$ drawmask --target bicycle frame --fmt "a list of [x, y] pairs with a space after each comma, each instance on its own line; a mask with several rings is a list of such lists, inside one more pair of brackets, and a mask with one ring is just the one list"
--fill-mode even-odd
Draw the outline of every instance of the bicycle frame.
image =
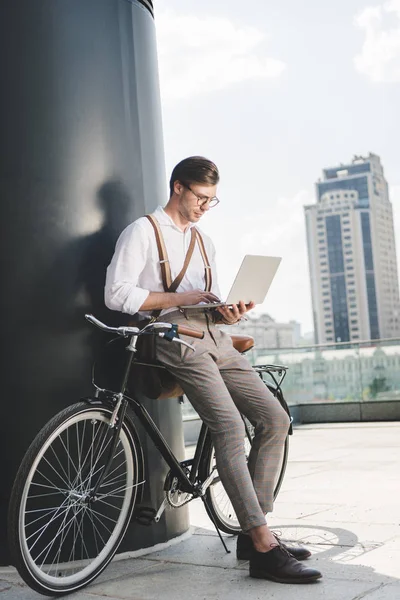
[[[96, 392], [56, 414], [42, 429], [32, 442], [17, 473], [10, 500], [8, 528], [14, 563], [28, 585], [44, 594], [62, 594], [77, 590], [93, 580], [109, 563], [117, 550], [132, 520], [145, 525], [158, 522], [167, 507], [179, 508], [196, 498], [201, 499], [225, 549], [229, 551], [220, 532], [237, 533], [240, 527], [234, 508], [224, 487], [224, 471], [218, 472], [219, 463], [210, 429], [203, 421], [193, 458], [179, 461], [147, 409], [146, 398], [137, 386], [130, 392], [133, 365], [137, 364], [136, 341], [144, 333], [151, 333], [165, 339], [194, 349], [185, 336], [202, 339], [205, 333], [184, 325], [156, 322], [139, 329], [133, 326], [109, 327], [91, 315], [85, 315], [88, 320], [103, 330], [123, 337], [127, 347], [117, 364], [110, 363], [110, 372], [104, 370], [106, 390], [96, 385], [94, 371], [92, 379]], [[137, 422], [141, 423], [144, 435], [149, 437], [166, 463], [166, 475], [159, 507], [142, 505], [144, 493], [151, 471], [146, 472], [142, 441], [137, 431]], [[250, 421], [242, 415], [244, 427], [239, 423], [244, 467], [253, 446], [255, 418]], [[287, 367], [256, 367], [260, 375], [268, 371], [276, 385], [269, 386], [275, 398], [269, 400], [285, 405], [280, 385]], [[274, 496], [278, 493], [284, 474], [287, 460], [288, 442], [285, 438], [273, 487]], [[124, 369], [116, 382], [108, 383], [115, 375], [114, 366]]]
[[[194, 498], [204, 496], [205, 492], [214, 479], [212, 472], [205, 482], [198, 483], [197, 478], [199, 469], [203, 456], [208, 428], [203, 422], [196, 447], [194, 458], [179, 462], [159, 429], [144, 406], [138, 398], [126, 395], [130, 371], [135, 359], [137, 335], [132, 335], [127, 348], [129, 354], [122, 380], [120, 393], [99, 388], [95, 383], [93, 375], [93, 383], [96, 389], [96, 396], [84, 400], [94, 403], [103, 403], [100, 394], [104, 394], [109, 403], [110, 394], [115, 405], [110, 422], [110, 428], [114, 430], [108, 458], [101, 475], [90, 495], [94, 497], [106, 477], [113, 459], [114, 452], [118, 442], [119, 435], [128, 405], [132, 409], [139, 421], [169, 467], [171, 475], [177, 478], [179, 483], [179, 491], [192, 494]], [[281, 385], [286, 373], [286, 367], [273, 365], [262, 365], [254, 368], [261, 375], [268, 370], [276, 386], [277, 398], [288, 413], [290, 418], [290, 413], [281, 391]], [[156, 516], [162, 515], [163, 507], [162, 504]], [[185, 469], [189, 466], [191, 467], [189, 477]], [[273, 376], [274, 371], [278, 375], [279, 381]], [[246, 424], [245, 424], [247, 436], [250, 435]], [[290, 426], [290, 433], [292, 433], [292, 426]], [[107, 436], [107, 431], [103, 436]]]
[[[189, 493], [196, 497], [203, 495], [208, 486], [196, 486], [196, 480], [199, 466], [203, 455], [204, 445], [208, 429], [203, 422], [194, 458], [188, 461], [179, 462], [159, 429], [148, 412], [139, 399], [126, 395], [130, 371], [133, 364], [136, 350], [137, 336], [132, 336], [127, 347], [129, 354], [122, 380], [120, 393], [99, 388], [93, 380], [96, 390], [96, 396], [82, 399], [90, 403], [103, 403], [101, 395], [105, 395], [105, 400], [109, 402], [110, 394], [115, 404], [113, 414], [110, 421], [110, 427], [113, 431], [113, 438], [108, 458], [101, 475], [90, 495], [95, 496], [107, 474], [113, 459], [113, 455], [117, 444], [124, 417], [128, 406], [132, 409], [146, 432], [170, 468], [172, 475], [178, 478], [179, 484], [179, 489], [183, 492]], [[191, 464], [192, 466], [189, 478], [184, 469]], [[104, 436], [109, 433], [105, 431]]]

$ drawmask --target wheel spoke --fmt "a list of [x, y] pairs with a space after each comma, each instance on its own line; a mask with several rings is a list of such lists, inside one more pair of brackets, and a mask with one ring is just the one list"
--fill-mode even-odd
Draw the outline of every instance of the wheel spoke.
[[[50, 566], [50, 568], [48, 572], [51, 573], [51, 568], [54, 564], [57, 559], [57, 564], [58, 566], [59, 562], [63, 545], [63, 543], [67, 536], [72, 526], [72, 521], [68, 527], [68, 528], [64, 527], [63, 534], [60, 541], [59, 546], [58, 552], [56, 554]], [[66, 517], [65, 515], [64, 522], [65, 522]]]
[[[66, 491], [62, 490], [57, 490], [57, 491], [46, 493], [48, 494], [40, 494], [30, 495], [28, 496], [28, 500], [32, 500], [34, 499], [47, 497], [56, 495], [60, 495], [60, 491], [62, 493], [66, 493]], [[25, 511], [27, 513], [31, 511]]]
[[31, 550], [35, 546], [37, 542], [41, 537], [46, 530], [50, 527], [56, 519], [60, 517], [62, 513], [60, 512], [62, 509], [68, 511], [69, 507], [70, 506], [64, 506], [64, 501], [61, 506], [56, 510], [54, 514], [51, 518], [50, 521], [45, 524], [37, 531], [30, 535], [31, 536], [26, 537], [26, 541], [28, 541], [35, 535], [40, 532], [39, 536], [38, 537], [34, 543], [30, 548]]
[[[70, 481], [70, 477], [68, 471], [67, 473], [64, 467], [60, 460], [58, 455], [55, 451], [52, 444], [51, 444], [50, 449], [52, 452], [61, 469], [65, 476], [65, 479], [63, 479], [64, 482], [68, 482]], [[67, 461], [67, 465], [69, 465], [69, 461]]]
[[64, 485], [68, 486], [67, 482], [49, 461], [45, 455], [43, 458], [44, 462], [48, 464], [48, 465], [61, 480], [62, 481]]
[[[106, 515], [105, 514], [95, 510], [92, 506], [91, 509], [91, 511], [94, 516], [98, 516], [99, 520], [100, 520], [99, 516], [100, 517], [103, 519], [106, 519], [111, 522], [114, 523], [116, 522], [116, 519], [113, 518]], [[105, 523], [103, 521], [103, 526], [106, 527]]]
[[[103, 470], [105, 465], [103, 464], [99, 466], [96, 470], [93, 470], [99, 461], [101, 457], [100, 454], [96, 459], [95, 463], [92, 465], [90, 470], [88, 474], [81, 484], [82, 490], [86, 485], [86, 490], [90, 489], [91, 487], [91, 482], [95, 477], [95, 476]], [[107, 449], [107, 447], [111, 441], [112, 440], [109, 440], [104, 448], [101, 453], [102, 455]], [[116, 458], [114, 457], [113, 461]]]
[[50, 479], [45, 475], [40, 471], [42, 470], [37, 469], [37, 474], [41, 475], [40, 476], [51, 484], [53, 484], [51, 486], [47, 486], [39, 483], [33, 482], [32, 481], [32, 485], [36, 485], [42, 487], [47, 487], [50, 489], [56, 490], [60, 492], [61, 492], [64, 490], [58, 486], [54, 485]]
[[97, 527], [94, 522], [93, 516], [91, 512], [92, 511], [88, 511], [89, 518], [92, 525], [93, 533], [93, 537], [95, 541], [97, 554], [98, 553], [99, 553], [97, 538], [95, 534], [96, 531], [101, 540], [104, 545], [106, 544], [106, 543]]
[[122, 486], [111, 492], [103, 494], [98, 495], [97, 498], [99, 500], [110, 496], [117, 497], [116, 494], [118, 492], [125, 491], [134, 488], [139, 487], [139, 486], [144, 484], [145, 480], [143, 481], [126, 486]]
[[[68, 508], [64, 517], [63, 521], [59, 527], [58, 530], [53, 538], [45, 547], [36, 557], [36, 562], [39, 557], [45, 553], [48, 549], [52, 547], [60, 534], [63, 530], [62, 528], [69, 525], [72, 521], [76, 515], [72, 515], [72, 516], [69, 521], [65, 524], [65, 520], [70, 508], [74, 508], [73, 504], [72, 506], [68, 507]], [[44, 563], [44, 559], [41, 565], [42, 567]], [[48, 553], [45, 556], [47, 557]]]
[[[142, 453], [135, 438], [124, 424], [120, 432], [115, 451], [108, 466], [114, 432], [108, 427], [112, 412], [107, 408], [76, 405], [60, 413], [34, 440], [30, 453], [29, 463], [24, 471], [22, 465], [20, 470], [25, 480], [15, 493], [15, 522], [19, 545], [27, 571], [24, 575], [28, 583], [33, 582], [36, 589], [42, 589], [43, 593], [72, 591], [78, 589], [84, 582], [94, 578], [104, 567], [115, 552], [128, 524], [137, 494], [136, 488], [144, 483], [139, 475], [138, 461]], [[107, 466], [109, 470], [95, 498], [91, 498], [91, 492]]]
[[[92, 509], [91, 511], [91, 515], [101, 524], [103, 528], [107, 530], [107, 531], [110, 535], [112, 534], [112, 530], [107, 527], [103, 520], [104, 516], [103, 514], [96, 511]], [[109, 519], [113, 522], [115, 522], [111, 519]]]
[[[36, 519], [32, 520], [29, 520], [29, 523], [26, 524], [26, 529], [39, 521], [47, 518], [49, 516], [52, 511], [52, 509], [42, 509], [44, 510], [48, 510], [48, 513], [45, 513], [40, 516]], [[55, 512], [59, 510], [60, 508], [61, 507], [56, 507], [53, 512]], [[28, 540], [29, 538], [33, 536], [30, 536], [26, 539]]]

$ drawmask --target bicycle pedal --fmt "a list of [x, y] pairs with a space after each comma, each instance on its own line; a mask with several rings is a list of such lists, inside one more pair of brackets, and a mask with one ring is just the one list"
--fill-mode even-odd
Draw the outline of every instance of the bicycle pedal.
[[138, 523], [147, 526], [151, 525], [157, 513], [156, 509], [155, 509], [151, 507], [146, 507], [142, 506], [144, 507], [138, 507], [137, 509], [137, 513], [135, 519]]

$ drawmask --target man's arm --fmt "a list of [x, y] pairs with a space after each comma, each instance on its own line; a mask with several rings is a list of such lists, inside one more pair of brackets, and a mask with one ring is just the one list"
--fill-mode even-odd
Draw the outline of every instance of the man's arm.
[[174, 293], [150, 292], [146, 299], [141, 306], [139, 310], [147, 311], [197, 304], [201, 302], [217, 302], [220, 300], [212, 293], [197, 289], [186, 292]]
[[118, 239], [111, 262], [107, 269], [104, 297], [106, 306], [111, 309], [129, 314], [135, 314], [149, 295], [149, 291], [139, 286], [139, 278], [149, 258], [149, 237], [144, 226], [139, 222], [134, 222], [123, 231]]
[[220, 314], [220, 322], [224, 324], [231, 325], [236, 323], [241, 320], [245, 313], [254, 308], [255, 305], [253, 301], [245, 305], [244, 301], [240, 301], [238, 305], [232, 305], [232, 307], [217, 307], [216, 309]]
[[107, 271], [105, 290], [105, 303], [108, 308], [129, 314], [136, 314], [139, 310], [149, 311], [205, 302], [219, 301], [214, 293], [196, 289], [183, 293], [154, 292], [139, 286], [138, 281], [150, 257], [150, 245], [148, 233], [146, 229], [147, 223], [135, 222], [124, 230], [118, 239], [113, 257]]

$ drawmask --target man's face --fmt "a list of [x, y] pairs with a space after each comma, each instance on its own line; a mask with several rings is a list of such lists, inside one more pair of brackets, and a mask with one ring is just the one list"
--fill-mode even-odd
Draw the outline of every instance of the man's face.
[[178, 209], [182, 217], [189, 222], [193, 223], [197, 223], [200, 219], [210, 208], [210, 201], [216, 197], [217, 187], [216, 185], [199, 184], [200, 183], [192, 183], [185, 185], [177, 181], [174, 186], [174, 190], [179, 199]]

